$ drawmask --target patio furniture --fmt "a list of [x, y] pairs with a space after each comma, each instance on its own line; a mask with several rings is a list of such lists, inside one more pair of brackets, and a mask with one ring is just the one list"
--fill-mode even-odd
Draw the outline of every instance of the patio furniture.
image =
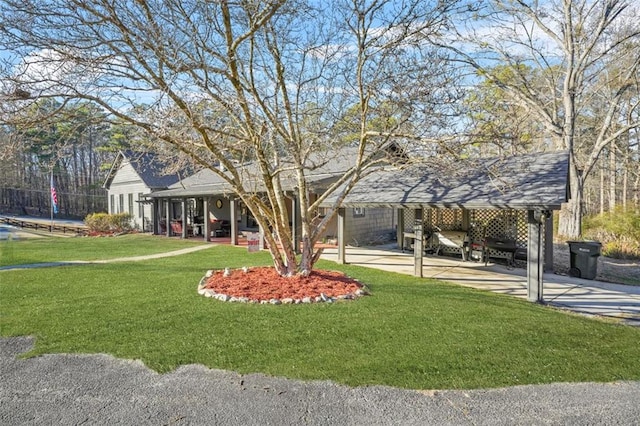
[[[425, 252], [429, 253], [434, 251], [432, 242], [433, 230], [428, 228], [424, 228], [423, 233], [423, 248]], [[401, 251], [404, 252], [405, 248], [412, 249], [414, 241], [416, 238], [415, 232], [403, 232], [403, 236], [401, 248]]]
[[[170, 223], [171, 229], [174, 235], [182, 235], [183, 227], [183, 221], [181, 220], [172, 220]], [[191, 226], [192, 225], [187, 225], [187, 235], [193, 235], [193, 230]]]
[[507, 264], [507, 268], [512, 269], [515, 265], [515, 254], [518, 249], [515, 239], [504, 238], [486, 237], [484, 244], [485, 247], [484, 252], [485, 267], [487, 265], [490, 257], [497, 258], [502, 258], [506, 260]]
[[226, 220], [218, 219], [212, 219], [211, 222], [211, 231], [214, 237], [223, 237], [231, 235], [231, 226], [230, 221]]
[[433, 234], [437, 237], [438, 241], [437, 249], [435, 254], [439, 255], [443, 248], [447, 247], [460, 249], [462, 260], [465, 261], [467, 260], [467, 254], [469, 238], [467, 231], [438, 231]]

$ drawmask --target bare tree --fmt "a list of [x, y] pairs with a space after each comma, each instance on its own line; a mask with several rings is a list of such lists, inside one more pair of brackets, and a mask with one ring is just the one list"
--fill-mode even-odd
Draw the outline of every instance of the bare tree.
[[[435, 35], [444, 24], [452, 2], [404, 2], [340, 0], [329, 5], [301, 0], [227, 1], [206, 2], [193, 0], [137, 1], [77, 0], [62, 1], [4, 0], [1, 4], [0, 42], [22, 60], [4, 75], [6, 94], [21, 102], [46, 97], [61, 99], [81, 98], [97, 103], [114, 117], [138, 127], [187, 154], [203, 167], [208, 167], [228, 183], [264, 228], [274, 231], [265, 235], [275, 266], [282, 275], [309, 274], [318, 256], [313, 245], [350, 188], [380, 160], [379, 152], [400, 136], [424, 137], [415, 130], [430, 130], [428, 116], [445, 75], [433, 47], [424, 43], [425, 35]], [[347, 171], [324, 192], [311, 201], [308, 174], [332, 159], [333, 148], [342, 141], [336, 123], [355, 105], [357, 120], [348, 131], [356, 135]], [[293, 187], [299, 203], [302, 226], [302, 257], [297, 260], [287, 209], [287, 190]], [[328, 215], [317, 222], [317, 206], [339, 188], [340, 196]], [[386, 117], [384, 131], [371, 129], [371, 117]], [[409, 126], [420, 120], [425, 126]], [[238, 166], [251, 161], [252, 167]], [[250, 180], [260, 185], [248, 186]]]
[[[495, 0], [481, 3], [469, 15], [469, 19], [460, 21], [454, 36], [448, 45], [442, 45], [455, 53], [457, 60], [471, 67], [477, 75], [487, 79], [506, 92], [512, 101], [524, 108], [543, 125], [553, 148], [569, 150], [571, 163], [570, 172], [571, 200], [561, 212], [559, 233], [571, 237], [580, 236], [584, 184], [586, 177], [592, 172], [603, 149], [621, 136], [640, 126], [640, 120], [627, 121], [628, 107], [637, 112], [640, 98], [636, 95], [632, 104], [623, 102], [629, 91], [637, 89], [636, 81], [640, 64], [639, 44], [640, 40], [640, 26], [631, 2], [620, 0], [552, 0], [543, 2]], [[580, 133], [581, 119], [597, 109], [602, 115], [598, 117], [598, 127], [588, 134]], [[522, 73], [523, 66], [540, 70], [536, 75], [545, 77], [544, 87], [530, 79], [532, 73]], [[615, 89], [605, 94], [602, 90], [605, 81], [616, 81]], [[505, 67], [511, 70], [508, 79], [503, 78]], [[615, 67], [622, 62], [625, 67]]]

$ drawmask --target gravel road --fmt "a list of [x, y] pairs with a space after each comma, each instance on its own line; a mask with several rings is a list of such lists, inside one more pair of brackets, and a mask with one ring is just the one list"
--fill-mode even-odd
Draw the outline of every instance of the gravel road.
[[137, 361], [117, 359], [107, 355], [48, 355], [27, 359], [17, 359], [18, 355], [29, 350], [33, 344], [32, 337], [0, 338], [0, 425], [94, 424], [125, 425], [439, 425], [455, 424], [486, 425], [609, 424], [640, 425], [640, 382], [557, 384], [513, 387], [498, 389], [462, 391], [416, 391], [377, 386], [352, 388], [323, 381], [306, 382], [265, 376], [260, 374], [240, 375], [234, 372], [211, 370], [199, 365], [184, 366], [168, 374], [156, 374]]

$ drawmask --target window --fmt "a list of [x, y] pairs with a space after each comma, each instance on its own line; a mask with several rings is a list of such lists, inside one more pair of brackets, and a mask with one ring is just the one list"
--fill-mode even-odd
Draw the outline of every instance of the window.
[[124, 194], [119, 194], [119, 196], [118, 213], [123, 213], [124, 211]]
[[110, 196], [110, 213], [113, 214], [116, 212], [115, 203], [115, 197], [112, 193]]
[[365, 208], [357, 207], [353, 209], [353, 217], [365, 217]]
[[132, 216], [133, 216], [134, 206], [134, 202], [133, 193], [129, 193], [131, 194], [128, 194], [128, 213]]

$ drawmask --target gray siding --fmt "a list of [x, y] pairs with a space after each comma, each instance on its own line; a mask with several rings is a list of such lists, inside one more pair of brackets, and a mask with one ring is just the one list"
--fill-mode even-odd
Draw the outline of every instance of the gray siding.
[[354, 209], [347, 209], [346, 213], [345, 230], [345, 241], [347, 245], [361, 246], [366, 245], [370, 245], [387, 241], [394, 238], [395, 227], [397, 222], [394, 209], [388, 208], [366, 208], [364, 211], [364, 216], [360, 217], [354, 216]]

